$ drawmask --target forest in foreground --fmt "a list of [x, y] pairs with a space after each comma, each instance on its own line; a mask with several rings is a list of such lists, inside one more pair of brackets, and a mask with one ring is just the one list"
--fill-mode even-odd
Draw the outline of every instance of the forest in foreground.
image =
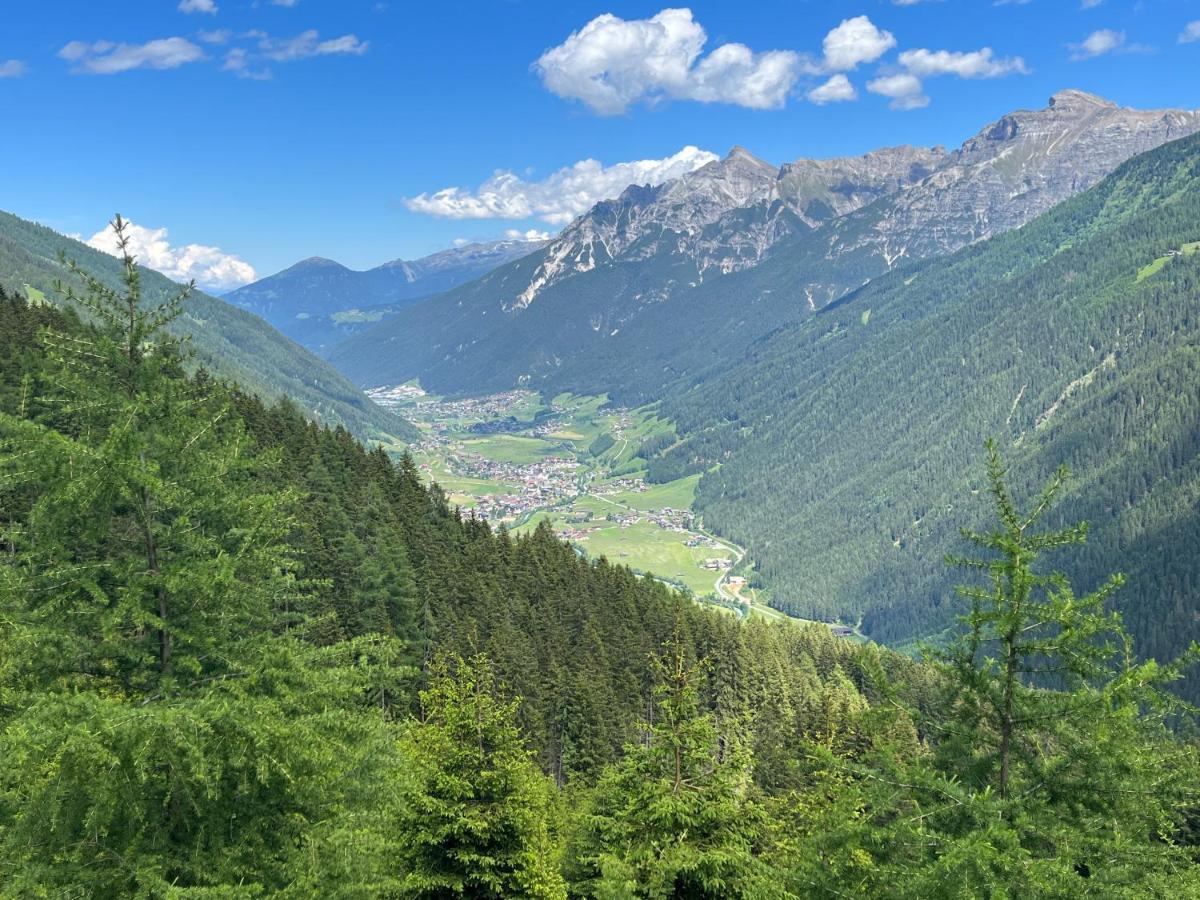
[[61, 297], [84, 316], [5, 293], [0, 311], [0, 896], [88, 898], [373, 897], [421, 898], [1200, 897], [1200, 767], [1190, 711], [1170, 691], [1196, 651], [1169, 662], [1141, 660], [1112, 605], [1122, 578], [1075, 586], [1053, 570], [1086, 540], [1086, 527], [1046, 524], [1069, 475], [1061, 469], [1040, 492], [1012, 496], [1005, 463], [995, 445], [978, 454], [991, 491], [992, 525], [961, 540], [959, 626], [947, 644], [919, 661], [834, 638], [826, 628], [739, 622], [603, 560], [586, 561], [544, 528], [519, 538], [460, 514], [403, 459], [366, 449], [343, 429], [316, 427], [288, 404], [270, 406], [203, 372], [186, 375], [187, 346], [167, 330], [187, 295], [140, 303], [139, 270], [127, 253], [120, 290], [75, 269]]

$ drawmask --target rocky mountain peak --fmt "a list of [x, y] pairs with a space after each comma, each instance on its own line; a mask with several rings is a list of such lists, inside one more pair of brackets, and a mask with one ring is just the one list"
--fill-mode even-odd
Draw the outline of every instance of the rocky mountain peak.
[[1117, 108], [1117, 104], [1099, 96], [1077, 89], [1066, 89], [1053, 94], [1048, 101], [1048, 107], [1052, 109], [1060, 109], [1087, 106], [1097, 106], [1113, 108]]

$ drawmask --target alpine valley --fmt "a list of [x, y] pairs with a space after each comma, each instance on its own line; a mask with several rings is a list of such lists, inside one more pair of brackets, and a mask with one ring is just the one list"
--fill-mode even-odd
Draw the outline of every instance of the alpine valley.
[[0, 216], [0, 898], [51, 900], [1200, 900], [1200, 113], [1198, 0], [695, 4], [661, 9], [548, 2], [446, 4], [188, 0], [107, 4], [47, 0], [7, 8], [0, 46], [7, 204]]
[[[332, 349], [330, 360], [365, 387], [418, 381], [425, 389], [462, 397], [524, 388], [543, 394], [606, 395], [612, 409], [641, 408], [661, 424], [600, 475], [635, 474], [651, 485], [694, 484], [686, 505], [708, 532], [745, 554], [736, 570], [773, 607], [804, 618], [838, 622], [885, 643], [902, 644], [936, 635], [953, 620], [955, 574], [936, 563], [954, 548], [977, 484], [976, 451], [987, 436], [1002, 436], [1036, 482], [1067, 459], [1081, 479], [1063, 515], [1091, 519], [1094, 538], [1072, 572], [1086, 581], [1115, 565], [1133, 575], [1120, 599], [1142, 647], [1165, 658], [1200, 634], [1196, 613], [1196, 445], [1200, 406], [1195, 384], [1197, 221], [1200, 112], [1126, 109], [1080, 91], [1062, 91], [1044, 108], [1007, 114], [953, 151], [897, 147], [850, 159], [802, 160], [775, 168], [742, 149], [659, 187], [632, 187], [577, 219], [545, 247], [452, 290], [417, 303]], [[561, 533], [589, 540], [571, 521], [589, 512], [561, 494], [516, 508], [517, 514], [568, 501]], [[1146, 555], [1146, 542], [1180, 550]], [[593, 553], [616, 549], [592, 536]]]

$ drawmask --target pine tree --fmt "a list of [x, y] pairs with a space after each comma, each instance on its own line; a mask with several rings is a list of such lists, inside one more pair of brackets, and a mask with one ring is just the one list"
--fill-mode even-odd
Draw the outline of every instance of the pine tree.
[[585, 896], [643, 898], [716, 898], [781, 897], [772, 884], [772, 872], [758, 856], [765, 835], [762, 809], [755, 803], [747, 752], [741, 747], [719, 747], [718, 732], [713, 717], [698, 710], [698, 666], [686, 663], [678, 622], [675, 633], [658, 662], [660, 682], [656, 691], [656, 714], [643, 742], [626, 746], [624, 759], [607, 769], [596, 786], [573, 849], [576, 890]]
[[515, 726], [516, 704], [499, 699], [488, 661], [479, 655], [466, 662], [459, 656], [438, 656], [431, 669], [429, 686], [421, 695], [421, 718], [409, 721], [400, 749], [409, 766], [410, 778], [403, 788], [395, 823], [403, 881], [402, 896], [420, 898], [565, 898], [565, 886], [557, 869], [557, 853], [549, 825], [552, 787], [536, 767]]

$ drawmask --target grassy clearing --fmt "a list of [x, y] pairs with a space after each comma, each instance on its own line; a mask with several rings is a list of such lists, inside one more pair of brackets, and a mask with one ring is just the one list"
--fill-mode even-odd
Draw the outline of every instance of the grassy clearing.
[[[584, 498], [565, 509], [539, 515], [519, 528], [518, 532], [530, 530], [542, 519], [548, 519], [556, 531], [567, 528], [590, 529], [584, 539], [576, 539], [577, 545], [591, 558], [606, 557], [611, 562], [628, 566], [636, 570], [684, 584], [698, 596], [711, 594], [718, 573], [699, 568], [706, 558], [733, 558], [730, 552], [709, 548], [688, 548], [684, 543], [686, 535], [660, 528], [652, 523], [642, 522], [625, 527], [603, 520], [602, 516], [614, 508], [597, 501]], [[573, 515], [585, 511], [591, 511], [596, 517], [591, 522], [573, 523], [569, 521]]]
[[675, 509], [690, 509], [694, 501], [697, 484], [701, 476], [696, 474], [669, 483], [652, 485], [645, 493], [633, 492], [622, 492], [611, 497], [612, 501], [641, 510], [661, 509], [669, 507]]
[[561, 455], [562, 449], [558, 444], [538, 438], [523, 435], [499, 434], [468, 438], [460, 441], [464, 450], [498, 462], [505, 462], [523, 465], [530, 465], [550, 456]]
[[[1134, 283], [1138, 283], [1158, 273], [1171, 259], [1175, 258], [1176, 254], [1167, 254], [1156, 259], [1139, 270]], [[1195, 254], [1200, 248], [1200, 241], [1183, 244], [1180, 248], [1178, 255], [1187, 256]]]

